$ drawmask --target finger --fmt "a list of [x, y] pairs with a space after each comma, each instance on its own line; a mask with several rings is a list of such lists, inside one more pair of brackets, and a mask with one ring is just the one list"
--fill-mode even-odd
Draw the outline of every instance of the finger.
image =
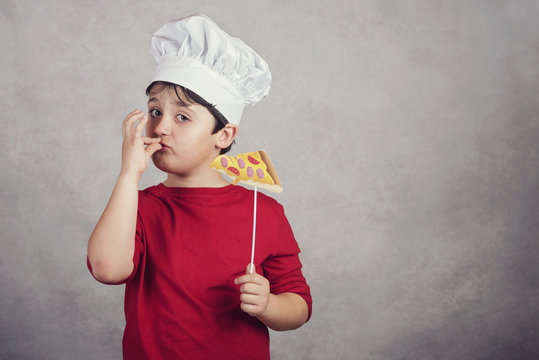
[[240, 298], [241, 303], [246, 304], [253, 305], [257, 305], [259, 300], [259, 296], [250, 294], [242, 294], [241, 293]]
[[158, 143], [153, 143], [149, 145], [145, 148], [145, 150], [150, 158], [154, 153], [162, 148], [162, 145]]
[[252, 316], [255, 316], [262, 312], [261, 311], [257, 305], [247, 304], [242, 303], [241, 305], [240, 303], [240, 308], [245, 312]]
[[140, 137], [142, 136], [142, 132], [148, 120], [148, 115], [146, 114], [144, 114], [142, 118], [135, 127], [135, 131], [134, 132], [136, 137]]
[[237, 278], [236, 278], [235, 282], [236, 284], [253, 283], [258, 284], [262, 284], [262, 282], [259, 278], [260, 275], [256, 274], [250, 274], [248, 275], [243, 275]]
[[246, 283], [242, 285], [241, 284], [240, 291], [242, 293], [255, 295], [259, 295], [262, 294], [264, 290], [263, 286], [251, 283]]
[[140, 138], [142, 135], [142, 129], [138, 130], [140, 126], [144, 127], [144, 119], [145, 115], [143, 112], [139, 112], [131, 117], [128, 121], [127, 128], [128, 134], [133, 137], [137, 137], [137, 134]]
[[251, 274], [256, 273], [256, 268], [254, 264], [252, 263], [250, 263], [247, 265], [246, 274]]
[[[247, 266], [246, 271], [246, 275], [241, 276], [237, 278], [236, 278], [235, 282], [236, 284], [240, 284], [246, 282], [253, 282], [252, 279], [254, 279], [254, 276], [257, 276], [255, 265], [251, 263], [250, 262]], [[253, 272], [251, 275], [250, 271], [252, 265]]]
[[141, 110], [128, 117], [125, 122], [125, 127], [126, 135], [130, 137], [134, 136], [135, 132], [135, 128], [134, 124], [139, 120], [143, 119], [144, 114]]
[[150, 138], [152, 137], [143, 136], [142, 139], [144, 142], [144, 144], [148, 145], [152, 143], [159, 143], [161, 140], [161, 138]]
[[132, 123], [133, 119], [136, 119], [136, 115], [140, 113], [140, 110], [136, 110], [132, 112], [124, 119], [124, 120], [122, 124], [122, 132], [124, 137], [126, 137], [130, 135], [130, 127], [132, 127]]
[[128, 114], [122, 123], [122, 133], [124, 137], [128, 134], [127, 127], [128, 129], [129, 120], [138, 113], [140, 113], [140, 110], [136, 109], [130, 113]]
[[256, 274], [251, 274], [249, 275], [244, 275], [239, 277], [235, 280], [236, 284], [240, 285], [243, 284], [250, 283], [258, 286], [267, 284], [269, 282], [263, 276]]

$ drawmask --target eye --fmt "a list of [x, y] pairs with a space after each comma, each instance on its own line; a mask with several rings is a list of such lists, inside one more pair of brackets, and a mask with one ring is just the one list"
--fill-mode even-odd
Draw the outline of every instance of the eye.
[[185, 116], [181, 114], [178, 114], [176, 117], [177, 120], [181, 122], [185, 122], [191, 120]]
[[162, 114], [161, 113], [160, 111], [156, 109], [153, 109], [149, 111], [150, 116], [153, 117], [158, 117]]

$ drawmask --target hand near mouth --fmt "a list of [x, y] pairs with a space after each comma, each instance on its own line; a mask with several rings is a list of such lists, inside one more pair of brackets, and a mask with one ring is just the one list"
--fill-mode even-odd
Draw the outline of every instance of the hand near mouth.
[[122, 173], [133, 173], [140, 177], [146, 169], [148, 165], [150, 157], [157, 151], [163, 148], [161, 142], [161, 138], [154, 138], [142, 136], [143, 130], [148, 120], [148, 115], [139, 110], [133, 110], [125, 119], [122, 125], [122, 129], [124, 140], [122, 146]]

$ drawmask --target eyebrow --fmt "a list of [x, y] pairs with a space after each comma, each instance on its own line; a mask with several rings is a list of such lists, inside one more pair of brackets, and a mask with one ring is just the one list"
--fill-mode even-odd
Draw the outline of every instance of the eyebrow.
[[[193, 104], [189, 104], [183, 103], [177, 100], [173, 103], [176, 105], [180, 107], [189, 108], [193, 106]], [[159, 103], [159, 99], [155, 97], [153, 97], [148, 100], [148, 103], [155, 102]]]
[[[192, 108], [192, 106], [195, 104], [188, 104], [182, 103], [178, 100], [177, 99], [174, 103], [174, 105], [175, 105], [186, 110], [188, 114], [188, 116], [192, 117], [195, 113], [195, 112]], [[153, 102], [159, 103], [159, 99], [155, 97], [153, 97], [148, 100], [148, 104], [152, 103]]]

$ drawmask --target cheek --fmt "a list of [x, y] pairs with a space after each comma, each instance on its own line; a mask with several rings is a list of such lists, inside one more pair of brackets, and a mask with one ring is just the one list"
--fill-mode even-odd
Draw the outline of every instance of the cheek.
[[192, 132], [187, 136], [185, 138], [185, 142], [189, 142], [191, 146], [205, 147], [211, 139], [211, 138], [204, 128], [199, 129], [198, 127], [196, 130]]
[[150, 119], [149, 119], [146, 125], [146, 136], [149, 136], [153, 134], [153, 131], [154, 127]]

